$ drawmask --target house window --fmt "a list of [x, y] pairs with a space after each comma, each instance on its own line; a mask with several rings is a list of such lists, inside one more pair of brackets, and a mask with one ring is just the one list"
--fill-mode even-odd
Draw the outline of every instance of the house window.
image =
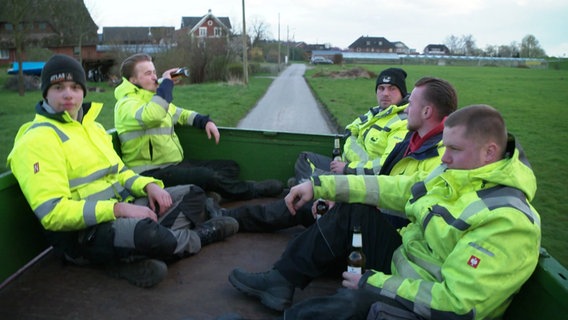
[[199, 30], [199, 37], [207, 37], [207, 28], [205, 27], [200, 27]]
[[5, 60], [9, 59], [9, 51], [6, 49], [0, 49], [0, 58], [1, 60]]
[[366, 43], [366, 44], [368, 47], [371, 43], [371, 41], [367, 40]]
[[73, 49], [73, 52], [75, 56], [80, 56], [81, 52], [81, 48], [77, 46], [76, 45]]
[[219, 27], [215, 27], [214, 30], [214, 36], [217, 37], [221, 37], [222, 35], [222, 29]]
[[46, 30], [47, 28], [47, 24], [44, 22], [40, 22], [38, 25], [39, 30]]
[[213, 21], [212, 20], [208, 20], [210, 21], [207, 21], [208, 26], [212, 26], [213, 25]]
[[13, 24], [9, 23], [6, 23], [5, 26], [5, 30], [9, 31], [13, 31], [14, 29]]

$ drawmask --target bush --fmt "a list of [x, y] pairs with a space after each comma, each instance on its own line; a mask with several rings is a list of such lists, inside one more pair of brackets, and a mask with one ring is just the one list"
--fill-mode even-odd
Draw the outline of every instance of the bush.
[[[32, 76], [24, 75], [24, 85], [25, 91], [35, 91], [40, 89], [40, 78], [36, 76]], [[14, 75], [15, 76], [11, 76], [5, 81], [4, 88], [11, 91], [18, 91], [18, 76]]]
[[228, 71], [229, 77], [243, 78], [243, 67], [242, 63], [232, 63], [228, 65]]

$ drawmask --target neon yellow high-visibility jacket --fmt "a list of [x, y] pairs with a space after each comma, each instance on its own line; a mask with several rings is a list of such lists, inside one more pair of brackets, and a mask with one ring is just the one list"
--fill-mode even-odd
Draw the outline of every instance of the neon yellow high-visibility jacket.
[[46, 230], [55, 231], [64, 231], [79, 230], [102, 222], [114, 220], [114, 203], [121, 201], [129, 201], [135, 197], [146, 196], [144, 189], [148, 183], [154, 182], [163, 187], [162, 181], [151, 178], [139, 176], [127, 168], [113, 148], [111, 137], [100, 124], [95, 121], [102, 108], [101, 103], [83, 104], [83, 122], [74, 121], [67, 112], [52, 114], [47, 113], [39, 102], [36, 108], [36, 115], [33, 121], [22, 125], [16, 136], [13, 149], [8, 157], [8, 163], [22, 190], [30, 206]]
[[408, 105], [405, 99], [400, 105], [392, 105], [383, 110], [378, 107], [371, 108], [368, 112], [354, 120], [352, 123], [346, 126], [347, 137], [344, 144], [342, 157], [347, 164], [344, 170], [344, 174], [370, 175], [379, 173], [382, 165], [396, 144], [402, 141], [408, 131], [407, 126], [407, 115], [404, 111]]
[[494, 163], [472, 170], [450, 170], [443, 165], [436, 169], [423, 181], [417, 182], [414, 176], [322, 176], [314, 178], [314, 197], [347, 202], [360, 202], [405, 211], [411, 222], [407, 227], [401, 229], [402, 245], [395, 251], [392, 261], [392, 275], [368, 269], [358, 284], [395, 299], [423, 317], [431, 319], [459, 318], [468, 319], [494, 319], [503, 315], [513, 296], [534, 271], [538, 261], [541, 235], [539, 215], [530, 203], [536, 192], [536, 179], [520, 148], [515, 148], [511, 156]]
[[[410, 143], [411, 136], [417, 132], [408, 132], [404, 140], [395, 146], [384, 163], [379, 174], [387, 174], [392, 176], [401, 175], [411, 175], [418, 174], [417, 177], [424, 178], [442, 163], [441, 159], [446, 147], [442, 144], [442, 132], [432, 136], [428, 139], [416, 150], [405, 155], [405, 153]], [[404, 211], [399, 211], [389, 210], [385, 208], [380, 208], [382, 213], [406, 218]]]
[[141, 88], [123, 78], [121, 83], [115, 90], [115, 97], [117, 101], [114, 111], [115, 126], [121, 142], [122, 159], [131, 169], [138, 173], [172, 164], [176, 164], [182, 161], [184, 157], [184, 151], [174, 130], [175, 124], [196, 126], [203, 129], [210, 117], [201, 115], [196, 112], [178, 107], [152, 92]]

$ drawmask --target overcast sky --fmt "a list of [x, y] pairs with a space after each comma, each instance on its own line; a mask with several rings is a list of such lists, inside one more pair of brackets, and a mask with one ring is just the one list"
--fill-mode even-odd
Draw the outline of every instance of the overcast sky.
[[[408, 47], [421, 53], [426, 45], [444, 43], [448, 36], [472, 35], [478, 48], [484, 49], [488, 45], [509, 45], [513, 42], [520, 43], [526, 35], [533, 34], [548, 56], [568, 57], [568, 0], [393, 0], [389, 1], [379, 0], [288, 0], [282, 1], [244, 0], [247, 28], [253, 19], [262, 20], [269, 24], [272, 39], [303, 41], [310, 44], [328, 43], [335, 47], [346, 48], [361, 36], [385, 37], [388, 41], [403, 41]], [[84, 0], [101, 32], [104, 26], [170, 26], [179, 29], [182, 16], [204, 16], [210, 8], [216, 17], [229, 17], [234, 28], [242, 29], [242, 0], [215, 0], [199, 1], [177, 0]]]

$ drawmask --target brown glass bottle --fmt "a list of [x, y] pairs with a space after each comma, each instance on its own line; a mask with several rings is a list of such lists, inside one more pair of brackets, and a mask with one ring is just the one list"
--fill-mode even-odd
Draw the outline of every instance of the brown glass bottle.
[[332, 150], [332, 159], [335, 161], [341, 161], [342, 159], [342, 152], [340, 144], [340, 137], [338, 136], [336, 136], [334, 140], [334, 147]]
[[316, 211], [317, 217], [318, 219], [326, 213], [329, 209], [329, 207], [326, 201], [322, 200], [318, 200], [316, 203]]
[[361, 274], [364, 272], [365, 268], [366, 257], [365, 256], [362, 249], [362, 237], [361, 230], [359, 226], [353, 226], [352, 250], [349, 255], [347, 261], [347, 271], [353, 273]]

